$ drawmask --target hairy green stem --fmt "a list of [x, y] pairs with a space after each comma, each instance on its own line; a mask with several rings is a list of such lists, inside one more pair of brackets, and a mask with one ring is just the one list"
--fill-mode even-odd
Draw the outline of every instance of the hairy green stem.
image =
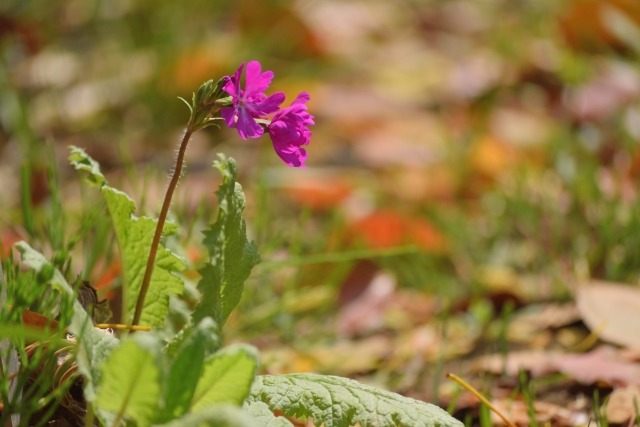
[[174, 171], [167, 189], [153, 238], [148, 258], [145, 272], [136, 304], [133, 319], [131, 324], [135, 326], [139, 324], [143, 308], [146, 295], [149, 287], [162, 232], [171, 202], [172, 197], [181, 175], [184, 162], [184, 157], [189, 140], [194, 131], [190, 123], [186, 130], [182, 139], [176, 160]]

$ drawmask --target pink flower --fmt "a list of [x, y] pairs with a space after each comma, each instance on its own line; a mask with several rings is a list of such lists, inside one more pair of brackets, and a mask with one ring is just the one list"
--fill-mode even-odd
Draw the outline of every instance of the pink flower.
[[235, 73], [224, 86], [223, 90], [232, 96], [232, 107], [222, 108], [220, 114], [230, 128], [236, 128], [241, 138], [259, 138], [265, 131], [255, 119], [265, 117], [269, 114], [276, 112], [286, 97], [281, 91], [268, 97], [264, 92], [270, 84], [273, 77], [273, 71], [261, 72], [261, 64], [257, 61], [250, 61], [246, 64], [245, 83], [243, 90], [240, 86], [240, 79], [246, 63], [242, 63]]
[[282, 109], [276, 113], [267, 128], [272, 141], [273, 147], [278, 155], [287, 165], [295, 167], [303, 167], [307, 157], [306, 151], [302, 146], [309, 144], [311, 135], [312, 134], [308, 127], [315, 124], [313, 116], [307, 111], [307, 103], [311, 97], [305, 92], [301, 92], [290, 106]]

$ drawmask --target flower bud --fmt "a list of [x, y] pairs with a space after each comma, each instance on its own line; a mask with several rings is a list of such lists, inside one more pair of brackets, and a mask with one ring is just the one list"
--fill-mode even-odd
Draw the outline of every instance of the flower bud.
[[206, 124], [211, 115], [220, 108], [218, 100], [229, 97], [222, 89], [229, 80], [229, 76], [224, 76], [215, 82], [210, 80], [202, 84], [193, 96], [191, 108], [192, 112], [190, 123], [194, 128], [198, 128]]

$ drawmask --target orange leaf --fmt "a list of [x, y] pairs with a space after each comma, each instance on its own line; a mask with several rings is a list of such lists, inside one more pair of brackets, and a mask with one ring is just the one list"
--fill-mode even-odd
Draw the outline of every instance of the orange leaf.
[[35, 326], [41, 328], [45, 328], [49, 327], [53, 328], [57, 328], [58, 324], [57, 321], [49, 319], [41, 314], [32, 311], [24, 310], [22, 315], [23, 323], [29, 326]]
[[121, 265], [120, 261], [113, 261], [107, 268], [96, 280], [93, 285], [97, 291], [106, 292], [103, 296], [107, 299], [112, 299], [116, 294], [114, 290], [110, 289], [116, 279], [120, 276], [121, 272]]
[[576, 48], [588, 51], [614, 48], [619, 49], [623, 47], [622, 43], [611, 30], [605, 20], [606, 12], [610, 10], [614, 10], [625, 15], [630, 21], [640, 24], [640, 3], [636, 0], [574, 0], [559, 18], [559, 25], [561, 32], [569, 44]]
[[321, 179], [308, 179], [296, 182], [296, 186], [286, 187], [285, 191], [288, 197], [298, 204], [307, 207], [317, 210], [329, 210], [334, 208], [346, 199], [352, 193], [352, 185], [347, 181], [343, 179], [335, 177], [325, 178]]
[[362, 240], [369, 248], [380, 249], [389, 248], [413, 244], [428, 252], [440, 253], [446, 249], [446, 239], [444, 235], [425, 219], [408, 216], [392, 211], [377, 211], [363, 218], [351, 225], [347, 233], [348, 240]]

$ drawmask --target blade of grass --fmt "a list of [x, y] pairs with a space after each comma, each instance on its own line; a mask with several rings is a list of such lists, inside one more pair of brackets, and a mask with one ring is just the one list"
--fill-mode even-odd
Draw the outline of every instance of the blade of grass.
[[33, 208], [31, 198], [31, 164], [27, 161], [25, 161], [20, 170], [20, 201], [23, 225], [29, 236], [33, 236], [35, 232], [34, 217]]
[[457, 383], [464, 388], [470, 392], [488, 408], [501, 418], [505, 424], [510, 427], [516, 427], [514, 423], [509, 420], [502, 412], [479, 392], [473, 387], [461, 378], [456, 375], [452, 373], [448, 373], [446, 377]]
[[372, 249], [367, 249], [310, 255], [298, 256], [294, 256], [285, 260], [267, 260], [262, 263], [262, 267], [272, 269], [284, 266], [297, 266], [313, 264], [330, 263], [341, 263], [369, 259], [381, 258], [416, 253], [420, 250], [414, 246], [403, 246], [393, 248], [376, 250]]

